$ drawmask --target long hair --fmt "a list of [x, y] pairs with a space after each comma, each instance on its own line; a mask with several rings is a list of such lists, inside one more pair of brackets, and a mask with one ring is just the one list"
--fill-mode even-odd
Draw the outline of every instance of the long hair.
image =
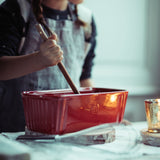
[[75, 12], [77, 16], [76, 23], [77, 25], [85, 27], [87, 26], [87, 23], [79, 19], [78, 14], [78, 8], [76, 4], [75, 8]]
[[42, 2], [44, 0], [32, 0], [32, 8], [36, 18], [38, 22], [39, 23], [43, 25], [47, 31], [49, 35], [52, 35], [54, 33], [52, 31], [47, 25], [43, 15], [43, 11]]

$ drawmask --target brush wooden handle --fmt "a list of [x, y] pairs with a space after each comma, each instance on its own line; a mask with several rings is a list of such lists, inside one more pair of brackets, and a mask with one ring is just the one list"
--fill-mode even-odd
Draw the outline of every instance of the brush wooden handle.
[[[62, 62], [60, 62], [57, 64], [59, 68], [64, 76], [66, 80], [75, 94], [80, 94], [73, 82], [70, 77], [67, 71]], [[45, 42], [48, 38], [48, 37], [44, 31], [41, 25], [42, 24], [37, 24], [36, 27], [40, 35]]]

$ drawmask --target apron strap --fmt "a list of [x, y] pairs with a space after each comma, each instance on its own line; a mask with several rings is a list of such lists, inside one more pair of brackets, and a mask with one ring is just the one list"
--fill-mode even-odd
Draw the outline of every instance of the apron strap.
[[27, 23], [29, 19], [29, 17], [31, 6], [29, 0], [17, 0], [17, 1], [19, 4], [21, 12], [21, 14], [25, 21]]

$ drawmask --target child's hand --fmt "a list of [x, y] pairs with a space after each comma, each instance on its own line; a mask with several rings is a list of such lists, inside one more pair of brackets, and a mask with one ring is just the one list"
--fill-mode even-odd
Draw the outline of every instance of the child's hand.
[[40, 49], [39, 54], [41, 63], [46, 67], [56, 65], [61, 61], [62, 61], [63, 57], [63, 52], [60, 47], [56, 42], [57, 38], [56, 34], [53, 34], [52, 36], [47, 39], [49, 40], [47, 40], [40, 45]]

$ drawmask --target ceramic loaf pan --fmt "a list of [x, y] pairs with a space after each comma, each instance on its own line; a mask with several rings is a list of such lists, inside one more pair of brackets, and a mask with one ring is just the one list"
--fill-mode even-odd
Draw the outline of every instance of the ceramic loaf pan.
[[42, 133], [53, 134], [62, 134], [79, 131], [80, 130], [97, 125], [105, 123], [111, 123], [115, 122], [119, 123], [123, 118], [124, 113], [128, 94], [128, 91], [116, 89], [98, 88], [80, 88], [80, 94], [74, 94], [72, 90], [67, 89], [63, 90], [57, 90], [35, 91], [25, 91], [22, 93], [23, 103], [25, 115], [26, 125], [29, 130]]

